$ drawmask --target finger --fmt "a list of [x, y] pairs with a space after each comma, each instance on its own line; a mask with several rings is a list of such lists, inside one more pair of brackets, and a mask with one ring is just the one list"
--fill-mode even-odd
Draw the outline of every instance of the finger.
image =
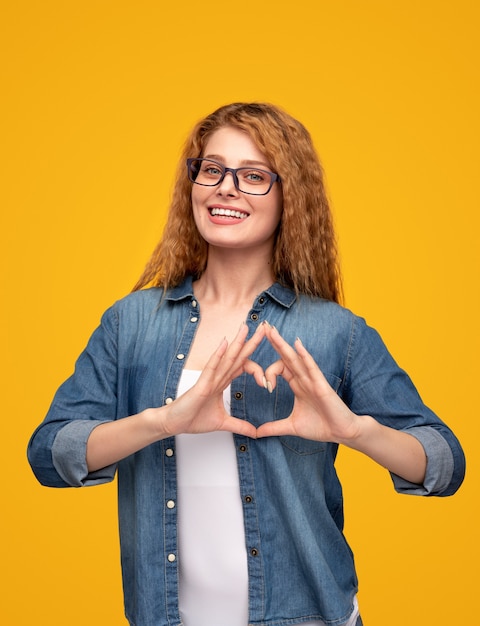
[[[265, 328], [261, 324], [257, 329], [250, 339], [246, 342], [246, 337], [248, 333], [248, 329], [247, 325], [243, 323], [231, 344], [228, 344], [227, 340], [223, 339], [219, 346], [211, 356], [207, 362], [197, 384], [214, 385], [223, 389], [235, 378], [245, 371], [244, 367], [250, 355], [254, 352], [265, 336]], [[250, 365], [250, 368], [254, 373], [257, 383], [263, 385], [263, 372]]]
[[225, 337], [218, 347], [210, 357], [204, 367], [201, 377], [204, 381], [212, 379], [228, 348], [228, 343]]
[[251, 438], [256, 438], [256, 429], [254, 425], [242, 419], [237, 418], [232, 416], [227, 416], [220, 430], [230, 432], [241, 435], [247, 436]]
[[298, 359], [298, 355], [292, 346], [290, 346], [280, 334], [278, 330], [273, 326], [269, 326], [266, 330], [267, 337], [272, 345], [285, 362], [292, 361]]
[[291, 370], [291, 374], [304, 379], [311, 378], [324, 378], [314, 359], [306, 349], [298, 337], [294, 344], [294, 348], [289, 345], [281, 336], [276, 328], [272, 327], [270, 333], [271, 341], [273, 346], [281, 356], [286, 365]]
[[287, 435], [291, 435], [295, 436], [296, 433], [293, 427], [292, 422], [290, 418], [285, 418], [285, 419], [267, 422], [258, 427], [256, 431], [256, 437], [258, 438], [276, 436]]
[[270, 365], [265, 371], [265, 376], [267, 383], [267, 389], [271, 392], [276, 388], [277, 382], [277, 377], [282, 376], [288, 383], [292, 377], [292, 373], [286, 366], [283, 360], [280, 359]]
[[260, 365], [249, 359], [247, 359], [243, 366], [243, 371], [253, 376], [255, 380], [259, 386], [267, 388], [267, 384], [265, 376], [263, 369]]
[[300, 338], [297, 337], [294, 345], [298, 355], [299, 355], [306, 366], [308, 370], [315, 370], [319, 372], [323, 375], [321, 371], [313, 357], [303, 344]]
[[[256, 349], [262, 341], [265, 336], [266, 328], [264, 324], [260, 324], [256, 329], [252, 336], [246, 342], [245, 339], [248, 334], [248, 327], [244, 324], [246, 331], [244, 331], [244, 337], [241, 344], [239, 354], [238, 352], [239, 357], [244, 358], [249, 357]], [[241, 332], [243, 329], [241, 327]]]
[[246, 325], [243, 325], [239, 332], [225, 353], [223, 357], [225, 365], [225, 373], [228, 378], [233, 379], [244, 371], [244, 365], [253, 352], [254, 352], [265, 336], [265, 329], [263, 325], [260, 325], [250, 339], [245, 342], [245, 337], [248, 332]]

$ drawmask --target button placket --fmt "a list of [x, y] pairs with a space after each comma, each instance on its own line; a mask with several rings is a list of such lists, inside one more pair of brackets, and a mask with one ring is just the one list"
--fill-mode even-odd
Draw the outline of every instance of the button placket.
[[262, 295], [256, 300], [254, 304], [254, 308], [250, 311], [248, 316], [249, 320], [255, 323], [259, 322], [262, 315], [264, 306], [268, 298]]
[[[255, 449], [259, 442], [235, 435], [238, 466], [242, 497], [242, 505], [244, 516], [245, 539], [249, 563], [248, 567], [249, 571], [249, 579], [254, 588], [260, 588], [264, 583], [264, 578], [263, 561], [260, 549], [261, 547], [261, 542], [258, 513], [257, 508], [257, 501], [253, 468]], [[254, 597], [250, 594], [250, 598]]]

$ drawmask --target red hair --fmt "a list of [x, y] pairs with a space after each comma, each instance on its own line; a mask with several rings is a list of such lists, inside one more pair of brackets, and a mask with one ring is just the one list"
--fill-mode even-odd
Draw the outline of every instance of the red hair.
[[272, 268], [276, 280], [298, 293], [325, 298], [337, 302], [341, 300], [342, 292], [337, 248], [332, 217], [325, 189], [322, 169], [309, 133], [302, 124], [275, 105], [259, 103], [234, 103], [220, 108], [196, 124], [186, 142], [179, 165], [167, 222], [163, 234], [134, 290], [150, 285], [168, 287], [178, 286], [188, 274], [199, 278], [206, 268], [208, 247], [196, 228], [193, 216], [191, 200], [191, 183], [188, 179], [185, 162], [188, 157], [201, 157], [205, 146], [212, 133], [225, 126], [231, 126], [247, 132], [281, 178], [283, 201], [283, 211], [274, 247]]

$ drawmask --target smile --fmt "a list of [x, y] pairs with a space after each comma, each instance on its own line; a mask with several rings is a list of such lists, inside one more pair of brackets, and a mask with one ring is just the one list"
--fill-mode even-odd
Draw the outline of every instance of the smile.
[[221, 208], [217, 207], [213, 207], [208, 210], [212, 216], [220, 216], [231, 217], [239, 219], [244, 219], [248, 217], [248, 213], [236, 210]]

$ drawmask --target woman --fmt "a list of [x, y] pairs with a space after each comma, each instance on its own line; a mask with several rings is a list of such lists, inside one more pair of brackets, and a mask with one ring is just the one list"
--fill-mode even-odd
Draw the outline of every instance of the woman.
[[339, 443], [364, 453], [390, 471], [397, 492], [443, 496], [455, 493], [464, 476], [464, 454], [452, 431], [424, 405], [407, 375], [396, 365], [376, 332], [340, 304], [340, 283], [334, 234], [320, 166], [308, 133], [303, 126], [276, 106], [238, 103], [220, 108], [196, 125], [184, 148], [164, 235], [134, 291], [107, 311], [78, 361], [74, 375], [60, 387], [47, 416], [31, 438], [28, 457], [40, 482], [57, 487], [89, 485], [110, 481], [118, 469], [120, 531], [126, 617], [135, 626], [227, 626], [304, 624], [308, 626], [361, 624], [356, 598], [357, 583], [352, 554], [343, 536], [342, 490], [333, 465]]

